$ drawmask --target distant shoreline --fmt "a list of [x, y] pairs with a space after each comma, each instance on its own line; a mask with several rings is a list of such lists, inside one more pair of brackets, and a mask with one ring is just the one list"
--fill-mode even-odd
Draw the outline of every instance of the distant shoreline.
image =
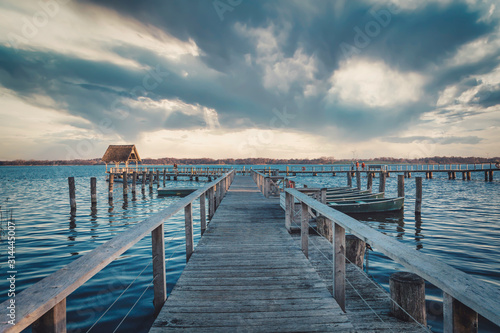
[[[142, 165], [173, 165], [174, 163], [180, 165], [321, 165], [344, 164], [350, 164], [355, 160], [351, 159], [340, 159], [338, 160], [330, 158], [302, 159], [279, 159], [257, 158], [235, 159], [184, 158], [180, 159], [174, 158], [163, 158], [153, 159], [147, 158], [142, 160]], [[485, 158], [477, 157], [455, 157], [436, 156], [416, 159], [396, 158], [383, 157], [368, 159], [358, 159], [355, 161], [363, 162], [370, 164], [468, 164], [495, 163], [500, 161], [500, 157]], [[0, 166], [80, 166], [105, 165], [100, 158], [95, 159], [81, 160], [24, 160], [0, 161]]]

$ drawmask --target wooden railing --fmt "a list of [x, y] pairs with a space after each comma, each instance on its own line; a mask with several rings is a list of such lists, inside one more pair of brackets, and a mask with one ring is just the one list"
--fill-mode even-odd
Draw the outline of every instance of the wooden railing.
[[279, 181], [286, 178], [283, 176], [272, 176], [268, 174], [264, 174], [263, 172], [259, 171], [251, 170], [251, 174], [255, 183], [256, 183], [259, 189], [264, 195], [267, 199], [271, 196], [279, 196], [283, 188], [280, 188]]
[[[184, 208], [185, 216], [186, 258], [187, 262], [194, 250], [193, 243], [193, 226], [192, 205], [195, 200], [200, 198], [200, 208], [201, 234], [206, 230], [206, 199], [208, 195], [208, 215], [211, 219], [234, 178], [236, 172], [230, 171], [221, 177], [171, 205], [167, 208], [122, 232], [115, 237], [23, 291], [17, 295], [15, 300], [16, 310], [16, 322], [14, 326], [4, 321], [0, 325], [0, 332], [19, 332], [31, 325], [33, 332], [41, 332], [45, 333], [66, 331], [66, 298], [93, 276], [151, 232], [152, 242], [154, 286], [154, 306], [158, 313], [167, 298], [164, 236], [164, 222]], [[0, 304], [3, 309], [7, 309], [10, 303], [7, 301]]]
[[477, 318], [477, 312], [500, 327], [500, 290], [488, 284], [466, 274], [430, 256], [408, 247], [395, 239], [384, 234], [326, 205], [295, 189], [287, 188], [285, 192], [286, 207], [285, 226], [289, 231], [294, 217], [295, 201], [300, 202], [301, 206], [300, 222], [302, 251], [308, 255], [309, 210], [314, 210], [318, 214], [325, 217], [332, 227], [333, 239], [334, 274], [333, 283], [334, 296], [338, 303], [345, 309], [345, 234], [346, 230], [390, 258], [399, 263], [411, 272], [418, 275], [443, 291], [444, 323], [444, 332], [462, 332], [455, 325], [470, 318]]
[[156, 173], [157, 171], [162, 173], [165, 172], [170, 174], [174, 174], [207, 175], [220, 175], [227, 172], [233, 169], [225, 167], [180, 167], [176, 168], [170, 167], [148, 166], [143, 166], [139, 167], [111, 167], [108, 172], [116, 174], [126, 172], [131, 173], [136, 172], [139, 174], [144, 172], [148, 173], [151, 172]]

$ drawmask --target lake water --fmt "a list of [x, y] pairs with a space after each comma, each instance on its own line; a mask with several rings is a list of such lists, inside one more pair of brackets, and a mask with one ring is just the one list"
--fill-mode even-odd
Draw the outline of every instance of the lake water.
[[[103, 166], [48, 166], [14, 167], [0, 167], [0, 202], [4, 230], [6, 226], [6, 212], [12, 212], [16, 225], [16, 289], [17, 293], [107, 241], [120, 232], [152, 215], [171, 204], [176, 198], [159, 198], [156, 194], [156, 186], [151, 194], [147, 187], [144, 194], [139, 190], [134, 201], [130, 193], [127, 203], [123, 201], [121, 184], [116, 183], [113, 206], [109, 206]], [[424, 180], [422, 215], [416, 222], [414, 212], [415, 179], [406, 179], [404, 216], [374, 217], [365, 222], [379, 230], [422, 252], [438, 258], [450, 265], [500, 288], [500, 181], [485, 182], [483, 173], [474, 173], [472, 181], [448, 180], [446, 174], [435, 174], [433, 180]], [[151, 237], [146, 237], [73, 293], [67, 300], [68, 332], [86, 332], [95, 324], [90, 332], [112, 332], [119, 326], [118, 332], [147, 332], [153, 320], [151, 249]], [[167, 221], [165, 227], [168, 293], [181, 273], [185, 263], [184, 218], [182, 212]], [[370, 251], [368, 272], [379, 283], [387, 289], [390, 274], [402, 268], [381, 254]], [[429, 323], [437, 333], [441, 330], [441, 292], [432, 286], [427, 285], [429, 316]], [[325, 175], [314, 177], [295, 177], [296, 182], [316, 186], [346, 186], [346, 175], [334, 177]], [[7, 243], [3, 234], [0, 244], [0, 290], [4, 290], [0, 297], [1, 302], [7, 300]], [[70, 217], [67, 179], [70, 175], [76, 178], [77, 212], [76, 217]], [[97, 177], [98, 200], [97, 211], [90, 210], [90, 177]], [[386, 183], [386, 196], [395, 196], [397, 192], [397, 178], [389, 177]], [[193, 206], [195, 229], [195, 245], [200, 236], [198, 200]], [[167, 182], [167, 186], [182, 186], [203, 187], [205, 182]], [[480, 320], [480, 332], [497, 332], [498, 328]], [[378, 188], [378, 178], [374, 178], [374, 189]], [[106, 314], [108, 307], [123, 294]], [[363, 188], [366, 181], [363, 177]]]

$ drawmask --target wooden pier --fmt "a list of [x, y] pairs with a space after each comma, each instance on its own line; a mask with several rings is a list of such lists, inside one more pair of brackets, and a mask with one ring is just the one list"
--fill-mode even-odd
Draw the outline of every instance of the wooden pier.
[[353, 331], [353, 326], [328, 291], [326, 285], [283, 226], [284, 214], [276, 200], [267, 200], [262, 196], [251, 178], [238, 176], [235, 180], [195, 250], [171, 294], [157, 318], [150, 332], [154, 333], [178, 331], [197, 332], [234, 332], [239, 330], [265, 332], [298, 331]]
[[[293, 188], [285, 188], [285, 211], [280, 207], [278, 181], [284, 178], [275, 173], [271, 176], [252, 170], [252, 177], [238, 175], [231, 170], [184, 198], [180, 199], [167, 208], [137, 224], [30, 287], [16, 296], [16, 324], [12, 326], [6, 322], [0, 322], [0, 332], [20, 332], [31, 325], [33, 333], [66, 332], [66, 298], [76, 289], [143, 238], [150, 235], [152, 240], [152, 257], [144, 259], [152, 261], [153, 270], [154, 308], [158, 315], [149, 332], [155, 333], [176, 331], [213, 332], [256, 331], [260, 332], [325, 331], [397, 331], [414, 332], [427, 331], [425, 320], [407, 323], [395, 319], [390, 312], [394, 312], [395, 302], [360, 270], [354, 266], [360, 263], [347, 264], [349, 240], [360, 241], [364, 252], [365, 243], [404, 266], [406, 270], [421, 280], [426, 280], [443, 291], [444, 332], [477, 332], [479, 314], [500, 326], [500, 289], [468, 275], [430, 256], [409, 248], [398, 241], [356, 220]], [[166, 294], [164, 223], [182, 209], [185, 217], [186, 255], [187, 265], [168, 299]], [[201, 239], [195, 249], [193, 242], [193, 201], [200, 199]], [[320, 221], [329, 241], [309, 234], [312, 224]], [[300, 229], [300, 238], [291, 236], [288, 231], [295, 225]], [[0, 307], [8, 308], [10, 302], [6, 300]], [[301, 203], [296, 213], [294, 202]]]

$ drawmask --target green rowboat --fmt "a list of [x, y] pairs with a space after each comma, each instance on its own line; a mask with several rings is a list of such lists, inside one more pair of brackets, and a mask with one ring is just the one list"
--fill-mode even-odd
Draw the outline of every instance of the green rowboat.
[[402, 209], [404, 205], [404, 197], [399, 197], [397, 198], [368, 199], [346, 201], [338, 202], [334, 202], [328, 203], [329, 206], [335, 209], [344, 213], [364, 213], [385, 212], [398, 211]]
[[195, 188], [159, 188], [158, 191], [158, 195], [161, 196], [175, 196], [184, 197], [192, 193], [198, 189]]

